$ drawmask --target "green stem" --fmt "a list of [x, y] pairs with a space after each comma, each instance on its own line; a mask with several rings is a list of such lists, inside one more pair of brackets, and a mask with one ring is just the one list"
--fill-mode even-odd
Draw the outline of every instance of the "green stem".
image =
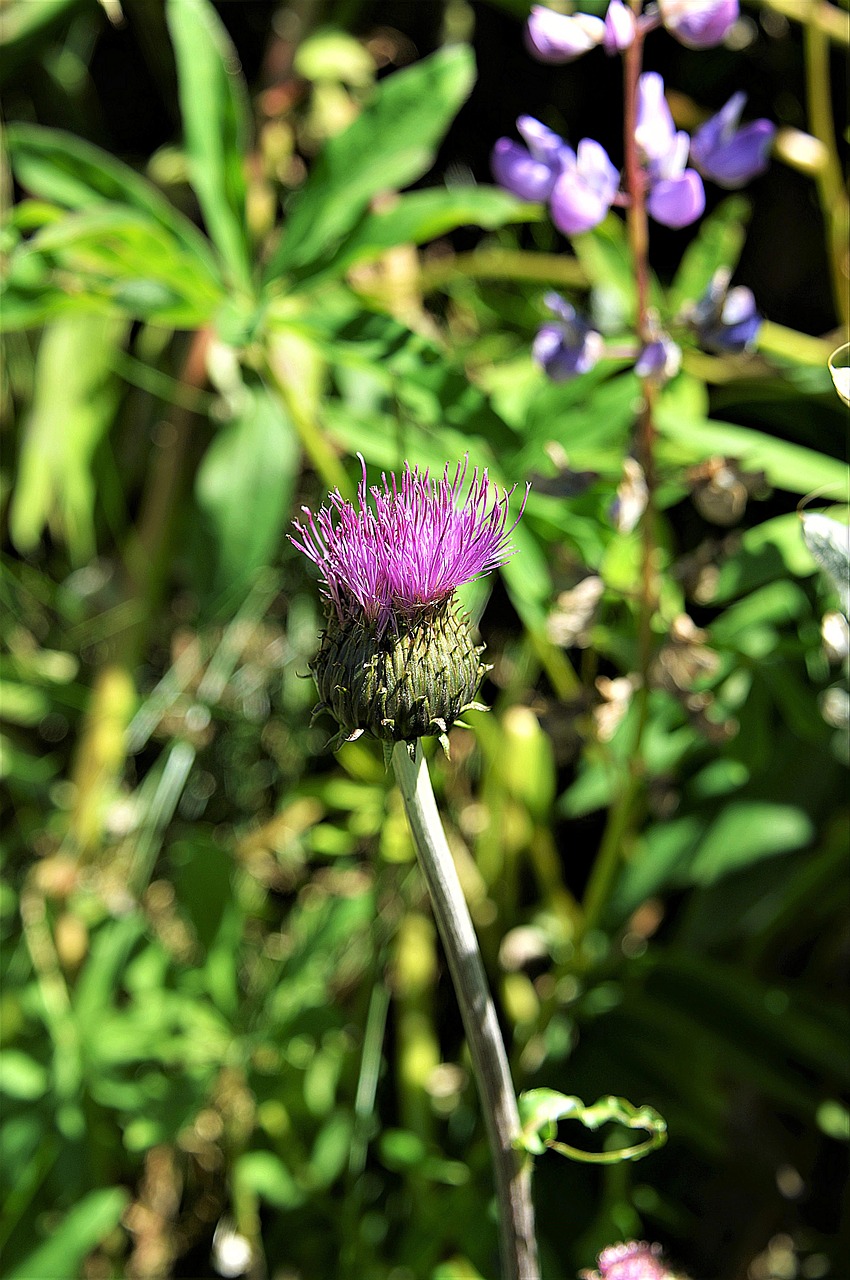
[[[648, 378], [643, 380], [641, 407], [637, 424], [635, 452], [643, 471], [647, 490], [647, 504], [640, 523], [642, 545], [640, 594], [637, 643], [638, 688], [636, 693], [637, 725], [629, 759], [628, 774], [621, 793], [612, 805], [583, 900], [583, 917], [578, 931], [582, 937], [598, 923], [615, 883], [628, 833], [632, 824], [643, 781], [641, 754], [643, 735], [648, 716], [649, 676], [653, 648], [652, 621], [657, 605], [655, 525], [656, 516], [655, 499], [656, 480], [654, 454], [655, 430], [653, 419], [655, 384]], [[636, 291], [636, 330], [641, 343], [653, 338], [649, 302], [648, 221], [646, 203], [646, 176], [641, 165], [635, 137], [639, 77], [642, 69], [643, 43], [640, 35], [624, 54], [624, 134], [625, 182], [630, 199], [627, 211], [627, 229], [634, 267]], [[631, 0], [636, 16], [641, 12], [640, 0]]]
[[318, 422], [309, 414], [305, 412], [297, 396], [290, 385], [279, 375], [271, 360], [266, 360], [265, 365], [265, 374], [279, 397], [284, 408], [291, 421], [303, 449], [315, 471], [329, 490], [338, 489], [343, 497], [349, 499], [353, 498], [353, 490], [345, 470]]
[[804, 27], [807, 108], [811, 132], [824, 147], [824, 164], [818, 169], [817, 181], [822, 213], [826, 224], [833, 292], [836, 309], [844, 325], [850, 324], [850, 294], [848, 290], [848, 261], [847, 238], [850, 213], [836, 141], [832, 111], [829, 38], [813, 21], [814, 11], [807, 17]]
[[417, 849], [420, 866], [425, 877], [464, 1024], [491, 1149], [499, 1213], [503, 1280], [539, 1280], [530, 1179], [530, 1166], [513, 1145], [520, 1132], [520, 1122], [505, 1049], [472, 922], [439, 815], [425, 759], [418, 741], [413, 760], [405, 743], [396, 744], [391, 759]]

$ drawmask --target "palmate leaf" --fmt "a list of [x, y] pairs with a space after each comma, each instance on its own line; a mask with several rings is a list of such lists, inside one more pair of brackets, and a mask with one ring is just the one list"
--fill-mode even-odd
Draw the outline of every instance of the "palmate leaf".
[[219, 275], [215, 258], [208, 242], [193, 224], [168, 202], [153, 184], [128, 166], [101, 149], [69, 133], [29, 124], [15, 123], [5, 131], [5, 141], [13, 171], [22, 187], [34, 196], [72, 210], [83, 211], [99, 205], [124, 206], [143, 213], [167, 231], [199, 264], [213, 281]]
[[464, 46], [451, 46], [389, 77], [377, 87], [374, 97], [359, 117], [342, 133], [330, 140], [322, 151], [306, 185], [293, 202], [281, 242], [265, 273], [269, 282], [284, 273], [307, 267], [321, 258], [357, 224], [375, 194], [400, 188], [420, 177], [432, 163], [436, 148], [474, 83], [474, 66], [470, 50]]
[[208, 0], [168, 0], [166, 14], [177, 61], [180, 105], [191, 178], [209, 232], [234, 282], [246, 288], [250, 283], [250, 258], [245, 208], [246, 182], [244, 167], [249, 128], [247, 93], [239, 69], [239, 60], [222, 23]]

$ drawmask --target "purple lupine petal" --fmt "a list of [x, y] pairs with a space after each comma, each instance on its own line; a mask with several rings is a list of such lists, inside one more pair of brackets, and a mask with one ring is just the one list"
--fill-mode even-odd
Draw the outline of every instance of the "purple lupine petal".
[[496, 182], [506, 190], [524, 200], [539, 202], [546, 201], [551, 194], [558, 172], [552, 165], [534, 158], [526, 148], [511, 139], [501, 138], [495, 143], [491, 155], [491, 169]]
[[382, 476], [382, 486], [367, 486], [365, 462], [355, 504], [345, 501], [336, 490], [316, 515], [302, 507], [305, 519], [293, 521], [297, 536], [289, 540], [318, 566], [324, 581], [322, 589], [341, 621], [360, 615], [383, 632], [397, 613], [409, 614], [449, 599], [458, 587], [504, 563], [511, 553], [510, 535], [519, 519], [507, 528], [511, 490], [499, 491], [485, 472], [474, 471], [465, 501], [459, 502], [466, 480], [467, 462], [458, 465], [452, 479], [448, 465], [439, 481], [406, 463], [400, 484], [394, 475]]
[[700, 344], [705, 350], [715, 354], [738, 354], [754, 348], [762, 323], [752, 291], [745, 286], [729, 287], [730, 272], [722, 268], [716, 272], [703, 296], [693, 308], [688, 319]]
[[673, 119], [665, 98], [663, 77], [654, 71], [640, 75], [638, 87], [637, 118], [635, 132], [635, 138], [642, 160], [649, 166], [661, 162], [675, 144], [677, 135]]
[[619, 182], [619, 175], [603, 147], [593, 139], [584, 139], [579, 143], [574, 164], [567, 164], [554, 186], [550, 198], [550, 205], [553, 221], [562, 234], [573, 235], [592, 229], [604, 219], [616, 195]]
[[759, 119], [739, 128], [739, 122], [747, 96], [739, 91], [732, 96], [720, 111], [697, 130], [691, 142], [690, 154], [693, 161], [704, 175], [726, 189], [738, 189], [767, 169], [769, 152], [776, 132], [775, 126], [766, 119]]
[[605, 28], [602, 20], [587, 14], [563, 15], [542, 6], [534, 5], [531, 10], [525, 30], [525, 40], [530, 53], [540, 61], [555, 64], [562, 64], [576, 59], [603, 41]]
[[629, 47], [633, 42], [636, 30], [636, 23], [634, 15], [629, 7], [620, 0], [610, 0], [604, 23], [605, 31], [603, 42], [606, 53], [612, 55], [623, 51]]
[[549, 293], [545, 299], [546, 305], [558, 318], [559, 323], [549, 323], [542, 326], [536, 335], [532, 350], [533, 357], [551, 380], [556, 382], [565, 381], [588, 371], [595, 365], [603, 353], [604, 345], [601, 335], [590, 327], [568, 302], [556, 293]]
[[705, 194], [702, 181], [698, 173], [691, 168], [676, 178], [662, 180], [654, 184], [647, 197], [647, 209], [652, 218], [663, 225], [675, 229], [679, 229], [690, 225], [700, 217], [705, 207]]
[[693, 49], [704, 49], [720, 44], [739, 17], [739, 0], [659, 0], [659, 7], [662, 23], [679, 42]]
[[517, 119], [517, 128], [525, 141], [532, 156], [536, 159], [561, 168], [566, 157], [572, 157], [574, 153], [561, 136], [533, 117], [525, 115]]
[[665, 334], [661, 334], [658, 338], [646, 344], [641, 350], [634, 367], [638, 377], [650, 379], [657, 384], [662, 385], [675, 377], [681, 367], [682, 355], [680, 347]]

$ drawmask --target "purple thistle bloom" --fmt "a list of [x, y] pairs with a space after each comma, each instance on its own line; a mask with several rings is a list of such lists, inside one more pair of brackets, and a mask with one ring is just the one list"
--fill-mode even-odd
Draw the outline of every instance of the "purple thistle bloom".
[[726, 189], [737, 189], [765, 171], [768, 165], [768, 156], [776, 131], [775, 125], [765, 119], [759, 119], [739, 129], [739, 122], [747, 97], [742, 91], [732, 96], [722, 109], [697, 130], [691, 142], [690, 152], [692, 160], [704, 175]]
[[739, 0], [658, 0], [662, 23], [679, 42], [693, 49], [704, 49], [720, 44], [739, 17]]
[[459, 463], [452, 478], [448, 464], [439, 480], [406, 463], [400, 483], [394, 474], [382, 475], [382, 485], [368, 486], [365, 462], [361, 455], [362, 477], [354, 504], [334, 491], [316, 516], [304, 506], [305, 521], [293, 520], [297, 537], [289, 536], [294, 546], [316, 564], [322, 575], [327, 621], [312, 668], [321, 700], [313, 712], [329, 711], [340, 725], [333, 746], [368, 733], [385, 742], [406, 742], [411, 752], [416, 739], [435, 734], [448, 752], [448, 731], [465, 711], [480, 706], [474, 698], [487, 669], [481, 662], [482, 646], [475, 644], [468, 621], [454, 599], [457, 588], [504, 563], [511, 553], [510, 536], [524, 511], [525, 498], [516, 521], [508, 527], [509, 501], [514, 489], [501, 492], [490, 483], [487, 471], [474, 470], [465, 501], [461, 500], [469, 459]]
[[361, 457], [363, 472], [355, 505], [334, 491], [316, 516], [304, 506], [305, 522], [292, 521], [299, 537], [289, 537], [293, 544], [317, 565], [324, 579], [323, 591], [341, 625], [361, 618], [381, 635], [398, 615], [409, 617], [449, 600], [457, 588], [503, 564], [511, 554], [510, 537], [524, 510], [525, 500], [516, 521], [507, 528], [509, 501], [515, 487], [500, 493], [486, 473], [474, 470], [465, 502], [458, 502], [466, 479], [468, 459], [458, 465], [452, 478], [448, 465], [439, 481], [407, 463], [400, 483], [393, 474], [382, 476], [382, 486], [367, 486], [365, 463]]
[[531, 10], [525, 30], [526, 45], [530, 53], [540, 61], [553, 64], [561, 64], [574, 60], [602, 42], [605, 34], [605, 25], [601, 19], [581, 13], [570, 16], [560, 14], [542, 6], [534, 5]]
[[609, 1247], [603, 1250], [598, 1259], [598, 1270], [594, 1272], [583, 1272], [585, 1280], [672, 1280], [671, 1274], [661, 1260], [660, 1256], [661, 1250], [659, 1245], [642, 1242], [633, 1241]]
[[705, 294], [693, 308], [688, 318], [701, 346], [707, 351], [716, 354], [738, 354], [754, 348], [763, 319], [758, 311], [752, 291], [744, 286], [729, 287], [730, 273], [725, 269], [720, 269], [715, 274]]
[[610, 0], [604, 23], [605, 31], [603, 43], [606, 53], [613, 55], [627, 49], [633, 42], [636, 30], [636, 24], [634, 15], [629, 7], [620, 0]]
[[562, 138], [533, 117], [524, 116], [517, 119], [517, 127], [527, 144], [527, 148], [507, 138], [498, 139], [491, 154], [492, 170], [498, 184], [520, 198], [531, 201], [546, 201], [549, 197], [556, 180], [569, 160], [574, 159], [574, 154]]
[[579, 144], [574, 158], [567, 161], [561, 174], [555, 182], [551, 195], [551, 215], [556, 226], [564, 235], [572, 235], [587, 231], [598, 225], [605, 217], [618, 191], [619, 175], [601, 144], [591, 139], [583, 139]]
[[558, 322], [543, 325], [536, 335], [532, 350], [533, 357], [552, 381], [561, 382], [589, 371], [597, 362], [603, 353], [604, 347], [602, 336], [590, 327], [560, 295], [554, 292], [547, 295], [544, 301], [549, 310], [558, 317]]

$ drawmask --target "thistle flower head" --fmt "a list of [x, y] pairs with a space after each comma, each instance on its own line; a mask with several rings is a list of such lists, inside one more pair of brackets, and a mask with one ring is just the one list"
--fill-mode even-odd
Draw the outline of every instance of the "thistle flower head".
[[661, 1250], [659, 1245], [645, 1242], [631, 1241], [609, 1247], [603, 1250], [598, 1259], [598, 1271], [582, 1273], [584, 1280], [675, 1280], [661, 1259]]
[[339, 721], [343, 736], [355, 737], [368, 730], [382, 739], [410, 741], [434, 732], [444, 739], [447, 729], [471, 703], [485, 670], [464, 618], [453, 605], [457, 588], [504, 563], [511, 553], [510, 537], [526, 503], [513, 523], [508, 525], [511, 490], [499, 491], [485, 471], [474, 470], [464, 499], [469, 460], [458, 463], [453, 475], [448, 465], [439, 479], [406, 463], [401, 479], [383, 474], [381, 485], [369, 486], [362, 456], [363, 475], [353, 504], [334, 491], [316, 515], [303, 507], [304, 520], [295, 520], [292, 544], [319, 567], [327, 606], [327, 627], [313, 668], [323, 703]]
[[511, 553], [510, 536], [520, 517], [508, 528], [509, 501], [514, 489], [502, 492], [490, 481], [487, 470], [474, 470], [465, 501], [460, 501], [468, 469], [468, 459], [458, 464], [452, 477], [448, 464], [438, 480], [406, 462], [400, 484], [394, 474], [382, 475], [382, 486], [368, 486], [365, 464], [361, 456], [363, 471], [355, 506], [334, 491], [316, 516], [305, 506], [305, 521], [293, 521], [298, 535], [290, 540], [320, 568], [324, 581], [323, 590], [340, 623], [360, 617], [381, 633], [399, 615], [411, 615], [449, 600], [457, 588], [503, 564]]

